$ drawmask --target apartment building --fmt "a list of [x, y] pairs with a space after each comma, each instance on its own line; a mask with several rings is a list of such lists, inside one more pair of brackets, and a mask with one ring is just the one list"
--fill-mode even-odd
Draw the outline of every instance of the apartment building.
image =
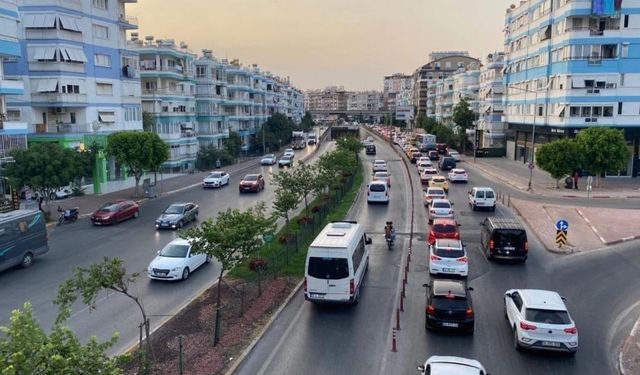
[[27, 145], [27, 122], [21, 121], [19, 112], [13, 111], [8, 111], [6, 101], [12, 95], [24, 95], [24, 87], [21, 79], [10, 79], [4, 76], [3, 62], [18, 59], [21, 55], [20, 45], [18, 41], [18, 29], [19, 15], [16, 0], [0, 0], [0, 40], [3, 40], [0, 44], [0, 160], [4, 160], [12, 149], [24, 149]]
[[413, 106], [413, 95], [414, 81], [413, 76], [400, 73], [394, 73], [396, 74], [384, 77], [383, 86], [383, 108], [395, 112], [397, 107], [404, 107]]
[[504, 88], [503, 79], [504, 59], [505, 55], [504, 52], [492, 52], [486, 56], [485, 62], [481, 68], [479, 78], [479, 91], [478, 95], [479, 105], [478, 137], [479, 147], [484, 148], [505, 148], [505, 125], [502, 118], [504, 112], [503, 99]]
[[309, 110], [316, 111], [322, 110], [325, 111], [347, 111], [348, 93], [343, 87], [332, 86], [321, 90], [310, 90], [306, 92], [308, 98]]
[[197, 135], [196, 92], [196, 86], [194, 70], [194, 63], [195, 55], [188, 49], [188, 45], [182, 41], [179, 45], [172, 39], [159, 39], [155, 40], [154, 36], [146, 36], [143, 41], [138, 38], [136, 34], [132, 34], [131, 45], [139, 53], [140, 81], [142, 89], [142, 109], [153, 117], [153, 123], [150, 130], [159, 135], [170, 147], [170, 158], [162, 165], [162, 169], [176, 172], [194, 169], [199, 147]]
[[363, 91], [361, 92], [352, 92], [348, 93], [347, 98], [347, 111], [377, 111], [383, 108], [383, 97], [381, 92], [375, 91]]
[[640, 54], [640, 0], [540, 0], [536, 1], [522, 1], [506, 10], [505, 23], [505, 120], [508, 128], [506, 143], [507, 157], [527, 162], [532, 151], [540, 145], [562, 137], [573, 137], [582, 129], [595, 126], [623, 129], [631, 155], [627, 167], [619, 171], [607, 171], [608, 176], [637, 176], [639, 171], [640, 123], [640, 66], [637, 62]]
[[228, 137], [229, 131], [225, 109], [225, 105], [227, 101], [227, 89], [226, 66], [224, 63], [213, 56], [213, 51], [205, 48], [202, 52], [202, 56], [194, 61], [195, 68], [196, 96], [196, 134], [200, 148], [212, 146], [219, 148], [223, 146], [223, 139]]

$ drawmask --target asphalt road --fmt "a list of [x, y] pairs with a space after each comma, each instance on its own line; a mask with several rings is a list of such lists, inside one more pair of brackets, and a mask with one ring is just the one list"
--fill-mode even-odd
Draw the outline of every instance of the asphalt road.
[[[407, 249], [407, 231], [409, 187], [403, 171], [397, 155], [378, 141], [378, 158], [390, 160], [393, 181], [391, 202], [388, 206], [368, 206], [361, 199], [352, 217], [364, 225], [367, 231], [374, 234], [374, 246], [361, 300], [358, 306], [317, 306], [305, 301], [301, 292], [297, 294], [238, 369], [235, 374], [413, 374], [416, 366], [432, 355], [454, 355], [477, 359], [493, 374], [614, 374], [617, 350], [640, 311], [640, 290], [637, 276], [640, 272], [640, 255], [636, 250], [637, 242], [623, 244], [606, 250], [567, 256], [554, 255], [545, 251], [539, 240], [529, 231], [530, 255], [526, 264], [488, 262], [479, 251], [479, 223], [486, 215], [515, 216], [508, 208], [500, 207], [494, 212], [472, 212], [466, 204], [466, 192], [470, 186], [492, 186], [507, 192], [508, 188], [471, 171], [469, 185], [452, 185], [449, 195], [452, 200], [470, 258], [469, 285], [474, 287], [473, 295], [476, 314], [475, 335], [427, 332], [424, 327], [425, 289], [422, 285], [429, 281], [424, 235], [427, 227], [425, 208], [421, 205], [419, 183], [414, 180], [416, 191], [416, 229], [418, 237], [414, 242], [411, 270], [398, 339], [398, 353], [391, 352], [391, 330], [395, 322], [394, 312], [398, 302], [400, 265], [403, 257], [399, 247], [390, 253], [385, 246], [380, 230], [388, 218], [399, 224], [398, 244], [403, 244], [405, 254]], [[518, 352], [513, 348], [511, 331], [503, 316], [503, 293], [510, 288], [538, 288], [555, 290], [567, 298], [567, 305], [579, 331], [580, 345], [575, 357], [552, 353]]]
[[[61, 283], [72, 275], [72, 270], [78, 266], [86, 266], [101, 261], [103, 257], [118, 257], [124, 260], [128, 271], [141, 273], [139, 279], [131, 285], [131, 293], [140, 297], [151, 320], [152, 329], [178, 311], [184, 305], [196, 297], [216, 280], [220, 270], [219, 264], [215, 260], [195, 271], [186, 282], [159, 282], [149, 280], [146, 275], [146, 268], [158, 250], [177, 236], [175, 231], [155, 231], [154, 220], [170, 203], [180, 201], [192, 201], [200, 206], [200, 220], [216, 216], [218, 212], [231, 208], [246, 209], [261, 201], [267, 202], [268, 210], [275, 195], [274, 187], [271, 183], [271, 174], [278, 170], [277, 166], [264, 168], [257, 164], [252, 170], [232, 175], [229, 186], [214, 190], [207, 190], [197, 187], [142, 203], [140, 217], [113, 226], [93, 227], [87, 218], [49, 230], [50, 252], [36, 260], [31, 268], [9, 270], [0, 274], [0, 325], [8, 324], [11, 310], [22, 307], [23, 301], [31, 301], [42, 327], [49, 328], [55, 319], [57, 308], [52, 302]], [[138, 326], [142, 319], [138, 309], [134, 302], [119, 294], [102, 293], [93, 310], [78, 302], [68, 324], [83, 341], [94, 335], [101, 340], [109, 339], [116, 330], [120, 335], [120, 340], [112, 352], [116, 353], [136, 342], [139, 333]], [[238, 195], [238, 181], [247, 173], [262, 173], [266, 181], [266, 189], [260, 193]], [[325, 142], [311, 160], [332, 147], [333, 143]], [[315, 145], [296, 152], [298, 161], [303, 154], [311, 153]]]

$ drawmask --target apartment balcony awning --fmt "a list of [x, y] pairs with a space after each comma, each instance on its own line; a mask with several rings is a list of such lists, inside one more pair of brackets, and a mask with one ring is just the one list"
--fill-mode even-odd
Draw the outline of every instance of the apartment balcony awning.
[[78, 32], [81, 32], [81, 29], [78, 24], [76, 20], [76, 19], [70, 17], [64, 16], [58, 16], [58, 17], [60, 24], [61, 29]]
[[87, 63], [88, 60], [82, 48], [72, 47], [62, 47], [60, 48], [63, 58], [72, 62]]
[[33, 51], [33, 60], [55, 60], [57, 47], [28, 47], [29, 51]]
[[27, 29], [33, 28], [37, 29], [41, 28], [46, 29], [52, 29], [56, 27], [56, 15], [52, 14], [26, 14], [22, 20], [22, 22]]
[[586, 87], [584, 78], [582, 77], [572, 77], [572, 88], [584, 88]]
[[100, 122], [105, 123], [115, 123], [116, 121], [115, 116], [115, 112], [99, 112], [98, 114], [99, 120]]
[[58, 79], [39, 79], [34, 81], [35, 85], [35, 92], [40, 93], [46, 93], [57, 92], [58, 83]]

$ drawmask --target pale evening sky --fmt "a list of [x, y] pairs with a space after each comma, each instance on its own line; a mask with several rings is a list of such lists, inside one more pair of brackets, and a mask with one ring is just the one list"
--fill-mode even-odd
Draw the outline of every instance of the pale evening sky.
[[503, 29], [505, 9], [517, 0], [181, 0], [139, 0], [137, 4], [127, 4], [127, 14], [139, 17], [140, 28], [138, 32], [142, 38], [147, 35], [187, 42], [192, 50], [199, 54], [202, 48], [211, 48], [216, 56], [229, 59], [238, 58], [244, 65], [255, 64], [280, 76], [290, 76], [292, 83], [302, 89], [313, 89], [333, 85], [343, 86], [349, 90], [382, 90], [382, 78], [395, 72], [412, 73], [419, 66], [427, 62], [429, 52], [436, 50], [468, 50], [473, 57], [484, 59], [487, 53], [503, 49]]

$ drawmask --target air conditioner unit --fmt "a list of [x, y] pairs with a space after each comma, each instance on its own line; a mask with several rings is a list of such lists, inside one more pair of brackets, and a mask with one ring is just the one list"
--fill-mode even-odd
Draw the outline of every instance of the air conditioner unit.
[[610, 89], [616, 88], [616, 83], [607, 83], [605, 86], [605, 88]]

